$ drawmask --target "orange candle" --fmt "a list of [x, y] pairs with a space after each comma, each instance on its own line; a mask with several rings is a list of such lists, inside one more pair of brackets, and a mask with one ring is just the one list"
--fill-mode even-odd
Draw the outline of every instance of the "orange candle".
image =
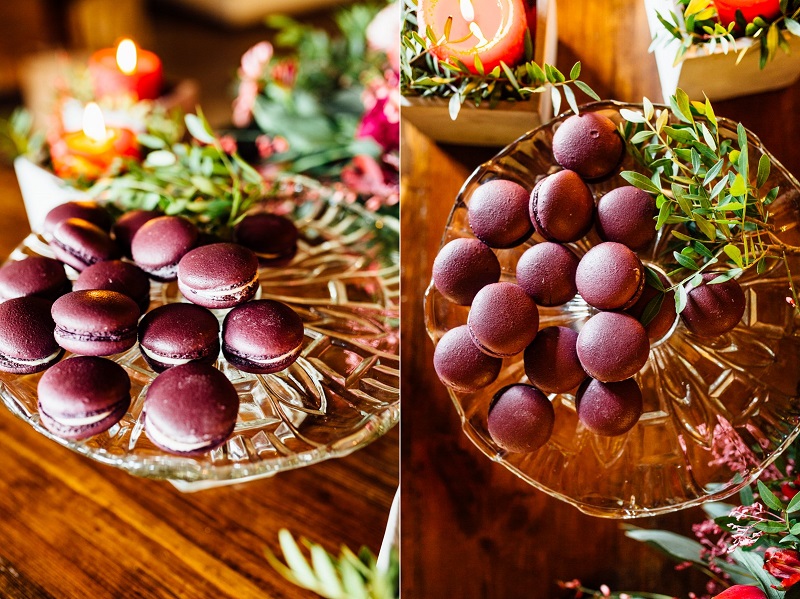
[[151, 100], [159, 97], [163, 83], [163, 73], [161, 59], [152, 52], [140, 49], [128, 38], [120, 42], [117, 48], [106, 48], [93, 53], [89, 60], [89, 69], [96, 97], [131, 95], [138, 100]]
[[[440, 60], [454, 63], [456, 59], [461, 61], [474, 73], [478, 72], [475, 66], [475, 56], [479, 57], [485, 72], [489, 72], [502, 61], [512, 67], [520, 62], [524, 55], [525, 32], [528, 27], [524, 0], [419, 0], [418, 19], [420, 33], [424, 36], [429, 27], [436, 39], [430, 40], [433, 46], [431, 52]], [[452, 19], [448, 36], [445, 41], [445, 29], [448, 19]]]
[[101, 111], [97, 103], [91, 103], [86, 106], [84, 113], [83, 130], [65, 134], [51, 144], [51, 157], [55, 173], [62, 178], [80, 178], [91, 181], [98, 178], [107, 172], [117, 158], [141, 158], [135, 134], [126, 129], [106, 128]]

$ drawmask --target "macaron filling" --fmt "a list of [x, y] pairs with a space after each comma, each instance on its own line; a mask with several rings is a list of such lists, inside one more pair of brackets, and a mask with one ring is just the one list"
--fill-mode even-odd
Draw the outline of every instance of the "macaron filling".
[[183, 284], [191, 294], [213, 301], [221, 301], [233, 296], [237, 296], [248, 293], [252, 288], [258, 284], [258, 274], [256, 273], [250, 281], [244, 284], [222, 289], [217, 288], [213, 289], [203, 289], [189, 288]]
[[192, 453], [197, 452], [207, 447], [210, 448], [217, 445], [217, 439], [207, 439], [196, 441], [180, 441], [170, 437], [162, 431], [154, 424], [152, 420], [146, 420], [146, 427], [147, 435], [154, 444], [178, 453]]
[[98, 262], [99, 258], [95, 255], [93, 255], [83, 252], [81, 252], [79, 248], [70, 246], [63, 243], [56, 238], [53, 238], [50, 243], [58, 249], [75, 259], [86, 267], [90, 266]]
[[59, 349], [47, 357], [39, 359], [28, 360], [7, 355], [0, 354], [0, 361], [5, 361], [11, 364], [15, 364], [25, 366], [40, 366], [58, 358], [61, 354], [63, 350], [60, 347]]
[[110, 342], [114, 341], [118, 341], [132, 337], [136, 337], [137, 331], [136, 327], [122, 329], [116, 332], [105, 332], [71, 331], [66, 329], [58, 324], [55, 329], [56, 338], [61, 337], [65, 339], [84, 341], [97, 341], [101, 342], [106, 341]]
[[68, 417], [60, 416], [56, 418], [42, 410], [40, 405], [40, 411], [50, 418], [65, 426], [72, 427], [91, 425], [101, 421], [110, 416], [119, 409], [119, 406], [115, 406], [103, 412], [92, 415], [84, 416]]
[[293, 362], [300, 353], [302, 349], [302, 344], [288, 352], [279, 356], [271, 358], [260, 358], [241, 354], [231, 349], [229, 345], [225, 344], [224, 347], [224, 352], [238, 359], [260, 365], [266, 368], [279, 365], [284, 362], [289, 361]]

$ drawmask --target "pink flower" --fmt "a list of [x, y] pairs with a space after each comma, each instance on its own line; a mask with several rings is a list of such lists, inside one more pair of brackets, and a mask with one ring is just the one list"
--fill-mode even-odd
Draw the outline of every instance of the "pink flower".
[[223, 135], [219, 139], [220, 146], [224, 152], [228, 154], [234, 154], [237, 150], [237, 145], [236, 141], [232, 136], [228, 135]]
[[240, 74], [243, 79], [249, 79], [256, 80], [261, 78], [265, 66], [271, 61], [273, 54], [273, 46], [268, 42], [262, 41], [252, 47], [243, 54], [241, 61]]
[[351, 163], [344, 167], [341, 173], [341, 181], [347, 188], [356, 194], [366, 197], [365, 206], [370, 210], [374, 211], [385, 205], [389, 206], [399, 203], [399, 192], [397, 183], [391, 180], [378, 162], [369, 155], [360, 155], [354, 157]]
[[378, 13], [368, 27], [366, 33], [368, 47], [385, 53], [393, 70], [398, 73], [400, 69], [400, 47], [397, 41], [400, 36], [401, 17], [400, 12], [400, 1], [398, 0], [388, 5]]
[[233, 104], [233, 109], [232, 120], [234, 125], [238, 127], [245, 127], [249, 124], [252, 117], [252, 112], [259, 90], [257, 82], [253, 80], [245, 79], [239, 82], [238, 95]]
[[297, 75], [297, 62], [292, 59], [287, 59], [277, 63], [272, 67], [271, 74], [271, 79], [277, 84], [284, 88], [291, 89], [295, 83]]
[[387, 71], [384, 78], [372, 81], [365, 89], [362, 99], [366, 110], [361, 122], [358, 127], [356, 133], [356, 138], [372, 138], [387, 152], [399, 149], [400, 125], [400, 102], [398, 80], [394, 73]]
[[797, 551], [773, 547], [766, 550], [764, 569], [770, 574], [781, 581], [781, 586], [784, 590], [790, 588], [800, 581], [800, 556]]
[[758, 587], [747, 585], [736, 585], [727, 589], [713, 598], [714, 599], [767, 599], [766, 594]]
[[276, 136], [272, 139], [267, 135], [261, 135], [256, 138], [255, 142], [260, 158], [267, 159], [276, 154], [280, 154], [288, 151], [289, 147], [288, 141], [284, 138], [280, 136]]

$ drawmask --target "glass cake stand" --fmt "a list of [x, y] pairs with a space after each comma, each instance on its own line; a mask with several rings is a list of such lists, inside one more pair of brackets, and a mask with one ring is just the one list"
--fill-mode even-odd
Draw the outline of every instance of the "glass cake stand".
[[[132, 381], [132, 406], [121, 422], [107, 432], [77, 443], [56, 437], [41, 425], [37, 407], [37, 385], [41, 375], [13, 375], [0, 372], [0, 396], [7, 407], [40, 433], [74, 451], [137, 476], [169, 480], [181, 490], [189, 491], [270, 476], [283, 471], [350, 454], [386, 433], [399, 420], [399, 363], [398, 310], [399, 284], [397, 220], [370, 213], [359, 205], [346, 203], [336, 193], [305, 177], [283, 180], [271, 207], [290, 216], [301, 231], [297, 256], [286, 268], [261, 268], [258, 297], [280, 300], [292, 306], [304, 320], [305, 334], [301, 356], [290, 368], [275, 374], [258, 376], [239, 371], [220, 356], [216, 366], [227, 375], [241, 397], [238, 421], [232, 437], [222, 447], [199, 457], [172, 456], [153, 445], [144, 433], [143, 407], [147, 388], [156, 376], [141, 356], [137, 346], [112, 358], [126, 369]], [[30, 255], [54, 256], [40, 235], [30, 234], [8, 259], [18, 260]], [[175, 283], [151, 284], [151, 308], [168, 303], [185, 301]], [[215, 313], [221, 322], [227, 311], [218, 309]]]
[[[533, 453], [506, 453], [493, 442], [487, 431], [487, 412], [492, 397], [502, 386], [526, 380], [521, 355], [505, 360], [500, 376], [490, 387], [468, 394], [449, 391], [467, 437], [485, 454], [533, 486], [592, 515], [614, 518], [633, 518], [673, 511], [730, 495], [753, 481], [797, 436], [800, 417], [800, 319], [784, 299], [789, 293], [786, 269], [781, 264], [758, 276], [746, 273], [740, 280], [748, 302], [742, 322], [731, 333], [712, 339], [694, 336], [678, 320], [664, 339], [652, 344], [649, 360], [636, 377], [643, 391], [644, 413], [637, 425], [622, 437], [602, 437], [591, 433], [578, 422], [572, 393], [550, 395], [556, 414], [554, 433], [546, 445]], [[481, 183], [494, 178], [513, 179], [530, 189], [540, 177], [558, 170], [551, 151], [552, 134], [568, 115], [564, 115], [518, 139], [471, 175], [457, 197], [444, 232], [442, 245], [455, 238], [472, 236], [467, 217], [469, 197]], [[773, 162], [768, 187], [780, 186], [780, 196], [771, 206], [771, 220], [785, 241], [800, 246], [800, 183], [768, 153], [757, 137], [748, 132], [752, 173], [763, 153]], [[449, 329], [466, 323], [469, 307], [456, 306], [443, 298], [431, 283], [424, 299], [427, 329], [434, 343]], [[563, 306], [540, 309], [540, 327], [560, 325], [578, 329], [596, 311], [578, 297]], [[516, 261], [527, 248], [543, 239], [537, 235], [520, 247], [496, 251], [502, 267], [502, 280], [514, 281]], [[639, 255], [644, 263], [658, 268], [671, 237], [663, 228], [652, 247]], [[642, 110], [642, 106], [607, 101], [588, 105], [584, 111], [597, 111], [620, 123], [619, 109]], [[596, 197], [627, 183], [617, 175], [605, 181], [589, 185]], [[593, 230], [587, 238], [569, 246], [580, 256], [600, 240]], [[720, 118], [720, 136], [736, 139], [736, 123]], [[796, 255], [789, 264], [799, 284], [800, 260]], [[620, 170], [635, 170], [633, 159], [627, 155]]]

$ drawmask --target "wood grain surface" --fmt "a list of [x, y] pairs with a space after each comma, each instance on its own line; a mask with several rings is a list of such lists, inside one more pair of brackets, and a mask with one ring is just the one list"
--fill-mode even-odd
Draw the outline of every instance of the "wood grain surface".
[[[471, 171], [494, 153], [484, 149], [438, 145], [407, 123], [403, 130], [402, 179], [402, 235], [403, 291], [402, 320], [402, 503], [403, 596], [411, 598], [503, 598], [550, 599], [561, 595], [554, 581], [578, 578], [594, 589], [605, 583], [615, 590], [655, 591], [685, 598], [690, 590], [702, 595], [704, 579], [691, 571], [676, 572], [673, 564], [648, 549], [624, 537], [618, 522], [586, 516], [570, 506], [533, 489], [502, 467], [489, 461], [461, 434], [459, 419], [444, 387], [438, 382], [432, 367], [433, 346], [424, 329], [422, 300], [447, 217], [460, 186]], [[641, 0], [563, 0], [558, 4], [560, 42], [558, 67], [567, 70], [577, 58], [583, 62], [582, 76], [602, 97], [639, 102], [643, 94], [658, 102], [661, 98], [654, 58], [646, 53], [650, 41]], [[717, 114], [739, 120], [759, 135], [765, 144], [790, 171], [800, 175], [800, 154], [794, 149], [800, 132], [800, 84], [791, 89], [714, 104]], [[703, 518], [698, 509], [640, 521], [632, 524], [691, 534], [690, 526]]]

